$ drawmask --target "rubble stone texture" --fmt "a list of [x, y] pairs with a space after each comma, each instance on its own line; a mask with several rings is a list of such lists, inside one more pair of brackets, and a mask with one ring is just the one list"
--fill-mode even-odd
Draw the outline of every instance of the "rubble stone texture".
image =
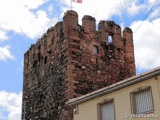
[[36, 44], [32, 44], [30, 48], [24, 55], [24, 74], [23, 93], [22, 116], [22, 120], [73, 120], [73, 115], [72, 108], [66, 105], [65, 102], [69, 99], [80, 96], [109, 85], [135, 75], [135, 67], [134, 52], [132, 30], [129, 28], [125, 28], [123, 31], [123, 37], [121, 34], [121, 30], [120, 26], [116, 24], [112, 21], [101, 21], [98, 25], [98, 30], [96, 30], [96, 21], [94, 17], [85, 15], [82, 20], [82, 25], [78, 25], [78, 15], [75, 11], [69, 10], [64, 14], [63, 22], [59, 22], [53, 27], [49, 28], [47, 32], [39, 39], [37, 40]]

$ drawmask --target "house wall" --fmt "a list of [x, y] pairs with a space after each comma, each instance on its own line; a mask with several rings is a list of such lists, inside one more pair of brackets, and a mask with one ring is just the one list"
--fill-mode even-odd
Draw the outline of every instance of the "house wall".
[[90, 100], [86, 102], [82, 103], [78, 105], [78, 114], [74, 114], [74, 120], [98, 120], [98, 103], [100, 103], [106, 100], [110, 99], [114, 99], [115, 110], [115, 114], [116, 120], [145, 120], [148, 118], [135, 118], [131, 117], [131, 102], [130, 93], [141, 87], [146, 87], [151, 86], [153, 99], [154, 111], [148, 114], [155, 114], [155, 117], [157, 113], [159, 115], [158, 119], [157, 117], [150, 118], [153, 120], [158, 120], [160, 117], [160, 86], [160, 76], [156, 77], [154, 77], [152, 78], [139, 83], [126, 87], [111, 93], [100, 97], [98, 97], [92, 100]]

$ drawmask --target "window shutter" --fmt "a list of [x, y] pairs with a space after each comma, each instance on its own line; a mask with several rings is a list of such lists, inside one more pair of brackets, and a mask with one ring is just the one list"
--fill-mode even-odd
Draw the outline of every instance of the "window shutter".
[[152, 96], [151, 91], [150, 89], [146, 90], [141, 92], [135, 93], [134, 97], [135, 99], [135, 113], [139, 114], [137, 113], [143, 113], [148, 112], [153, 110]]
[[102, 104], [101, 107], [101, 120], [114, 120], [115, 117], [113, 116], [115, 115], [114, 112], [114, 105], [112, 100], [111, 102], [105, 103], [107, 104]]

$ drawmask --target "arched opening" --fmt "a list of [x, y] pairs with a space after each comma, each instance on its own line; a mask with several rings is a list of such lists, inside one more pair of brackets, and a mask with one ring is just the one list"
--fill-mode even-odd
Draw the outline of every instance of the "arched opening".
[[108, 43], [112, 43], [112, 36], [110, 35], [108, 35]]

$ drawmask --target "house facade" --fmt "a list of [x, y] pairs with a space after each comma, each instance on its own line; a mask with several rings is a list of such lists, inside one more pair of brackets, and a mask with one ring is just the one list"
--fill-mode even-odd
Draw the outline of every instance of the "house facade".
[[148, 72], [129, 78], [98, 90], [77, 98], [71, 99], [67, 102], [68, 105], [74, 107], [74, 120], [148, 120], [146, 119], [159, 120], [160, 118], [160, 68], [158, 68]]

